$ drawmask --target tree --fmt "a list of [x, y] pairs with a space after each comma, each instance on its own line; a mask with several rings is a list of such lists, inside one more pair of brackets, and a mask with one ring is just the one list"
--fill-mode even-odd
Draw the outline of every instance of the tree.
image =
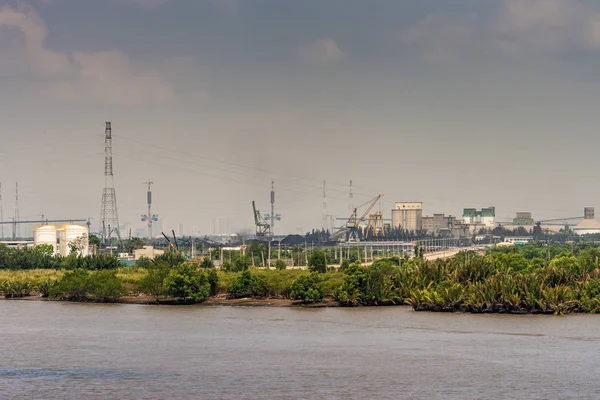
[[201, 261], [200, 266], [201, 268], [208, 269], [214, 268], [215, 266], [213, 262], [210, 258], [206, 257]]
[[300, 300], [307, 303], [310, 303], [322, 301], [324, 296], [323, 291], [323, 279], [320, 274], [314, 272], [307, 275], [303, 275], [299, 277], [292, 283], [290, 297], [296, 300]]
[[275, 262], [275, 268], [278, 270], [285, 270], [287, 268], [287, 264], [283, 260], [279, 259]]
[[89, 244], [95, 246], [99, 247], [101, 245], [100, 238], [96, 235], [90, 235], [89, 238]]
[[164, 280], [169, 274], [170, 270], [169, 266], [166, 262], [163, 261], [159, 262], [146, 264], [147, 273], [140, 281], [138, 285], [138, 290], [142, 293], [149, 294], [156, 298], [156, 300], [166, 295], [166, 291], [164, 285]]
[[318, 249], [312, 252], [309, 259], [308, 267], [311, 272], [316, 272], [325, 273], [327, 270], [327, 266], [325, 253], [322, 250]]
[[172, 269], [164, 280], [164, 287], [169, 295], [183, 301], [190, 299], [196, 302], [202, 302], [210, 295], [210, 284], [206, 273], [197, 269], [196, 267], [188, 263], [183, 263]]
[[89, 242], [87, 234], [83, 234], [82, 236], [78, 237], [70, 242], [69, 243], [68, 245], [70, 254], [82, 255]]
[[260, 297], [264, 297], [267, 292], [267, 284], [265, 279], [256, 275], [252, 274], [250, 270], [247, 269], [238, 274], [238, 275], [231, 283], [228, 288], [228, 297], [231, 298]]

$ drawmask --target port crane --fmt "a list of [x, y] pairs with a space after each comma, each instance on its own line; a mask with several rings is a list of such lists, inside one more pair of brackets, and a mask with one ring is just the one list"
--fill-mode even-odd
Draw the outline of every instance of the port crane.
[[[380, 193], [379, 195], [365, 203], [355, 208], [345, 224], [332, 235], [330, 239], [335, 240], [341, 241], [347, 238], [348, 241], [358, 241], [358, 229], [365, 220], [367, 216], [380, 199], [385, 195]], [[359, 218], [358, 216], [358, 209], [363, 207], [369, 205]]]
[[177, 239], [174, 230], [172, 230], [173, 240], [172, 242], [167, 235], [163, 232], [161, 232], [162, 234], [165, 238], [172, 249], [174, 253], [178, 253], [181, 254], [187, 259], [189, 258], [188, 255], [183, 252], [179, 250]]
[[267, 237], [272, 236], [271, 228], [270, 224], [266, 222], [265, 218], [263, 216], [257, 208], [256, 209], [255, 201], [252, 201], [253, 212], [256, 230], [256, 237]]

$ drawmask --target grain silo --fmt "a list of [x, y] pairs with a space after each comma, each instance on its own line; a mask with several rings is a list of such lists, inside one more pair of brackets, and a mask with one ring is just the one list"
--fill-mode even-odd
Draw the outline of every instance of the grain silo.
[[89, 228], [86, 226], [70, 224], [62, 225], [59, 229], [60, 254], [63, 256], [68, 256], [71, 252], [71, 248], [73, 245], [77, 246], [79, 255], [85, 256], [89, 255]]
[[392, 227], [396, 229], [401, 229], [405, 231], [410, 231], [417, 232], [422, 230], [422, 202], [400, 202], [395, 204], [395, 208], [392, 211]]
[[53, 249], [53, 254], [57, 254], [57, 230], [56, 226], [52, 225], [43, 225], [34, 227], [33, 233], [34, 237], [34, 247], [41, 245], [51, 245]]

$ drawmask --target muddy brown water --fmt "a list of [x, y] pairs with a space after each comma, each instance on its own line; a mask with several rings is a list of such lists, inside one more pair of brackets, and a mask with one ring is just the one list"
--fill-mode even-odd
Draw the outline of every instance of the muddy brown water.
[[600, 316], [576, 315], [565, 317], [417, 313], [406, 307], [309, 309], [254, 307], [173, 307], [165, 306], [71, 304], [50, 302], [0, 301], [0, 399], [596, 399], [600, 398]]

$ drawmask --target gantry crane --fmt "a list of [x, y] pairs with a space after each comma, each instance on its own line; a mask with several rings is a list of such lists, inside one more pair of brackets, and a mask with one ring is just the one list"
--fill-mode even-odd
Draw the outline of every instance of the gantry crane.
[[[348, 241], [358, 241], [358, 227], [362, 224], [369, 213], [377, 203], [385, 194], [379, 194], [379, 195], [354, 209], [351, 215], [343, 227], [342, 227], [331, 236], [331, 240], [343, 240], [347, 235]], [[359, 218], [358, 215], [358, 208], [368, 205], [367, 209], [364, 212]]]

